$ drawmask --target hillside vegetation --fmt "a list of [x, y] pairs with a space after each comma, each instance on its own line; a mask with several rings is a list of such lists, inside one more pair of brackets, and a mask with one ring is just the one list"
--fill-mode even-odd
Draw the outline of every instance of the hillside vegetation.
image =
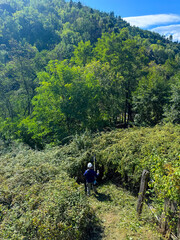
[[[86, 6], [79, 2], [60, 0], [0, 0], [0, 7], [0, 239], [54, 239], [81, 240], [95, 238], [92, 234], [97, 231], [102, 238], [111, 236], [113, 225], [109, 222], [110, 229], [108, 233], [108, 224], [102, 222], [103, 214], [108, 222], [108, 217], [113, 217], [105, 213], [108, 203], [112, 208], [112, 212], [117, 212], [119, 217], [123, 218], [123, 211], [127, 212], [117, 192], [122, 196], [123, 188], [127, 190], [125, 199], [129, 198], [128, 206], [132, 211], [123, 222], [128, 228], [118, 225], [116, 229], [118, 234], [120, 228], [125, 234], [118, 237], [126, 239], [148, 239], [147, 227], [155, 240], [159, 238], [156, 230], [158, 225], [163, 236], [168, 238], [180, 235], [180, 220], [179, 216], [180, 196], [180, 163], [179, 159], [180, 133], [180, 44], [158, 34], [132, 27], [119, 16], [115, 16], [113, 12], [105, 13]], [[101, 202], [102, 198], [97, 196], [87, 199], [82, 188], [83, 179], [82, 174], [94, 155], [97, 160], [97, 166], [100, 170], [99, 180], [102, 184], [99, 190], [102, 195], [109, 189], [112, 201]], [[141, 176], [143, 169], [149, 170], [150, 175], [146, 197], [146, 204], [150, 205], [155, 218], [146, 210], [147, 216], [139, 220], [135, 214], [135, 201], [138, 194]], [[152, 222], [156, 223], [155, 229], [152, 228]], [[132, 224], [127, 222], [132, 216]], [[119, 224], [114, 220], [114, 224]]]
[[[93, 210], [95, 205], [88, 201], [81, 184], [83, 181], [82, 175], [89, 161], [96, 155], [97, 162], [97, 166], [100, 170], [101, 174], [99, 181], [101, 183], [109, 179], [120, 186], [122, 186], [137, 195], [139, 187], [142, 170], [146, 169], [150, 171], [149, 192], [147, 200], [153, 207], [156, 215], [160, 217], [164, 209], [164, 200], [166, 197], [177, 204], [177, 209], [172, 212], [168, 212], [168, 218], [170, 219], [169, 230], [177, 234], [178, 211], [180, 191], [180, 165], [179, 156], [180, 130], [179, 126], [169, 125], [162, 127], [120, 130], [100, 134], [96, 136], [86, 133], [80, 136], [75, 136], [70, 144], [59, 147], [48, 147], [43, 151], [35, 151], [21, 145], [13, 146], [6, 153], [1, 149], [2, 154], [0, 160], [1, 196], [0, 201], [1, 213], [1, 239], [21, 239], [25, 237], [37, 239], [85, 239], [84, 236], [88, 239], [89, 233], [92, 233], [92, 229], [98, 229], [100, 221]], [[121, 190], [110, 190], [115, 188], [110, 186], [105, 189], [107, 195], [123, 191]], [[148, 225], [154, 221], [154, 216], [149, 215], [145, 217]], [[123, 203], [119, 196], [115, 203], [121, 208]], [[135, 213], [136, 203], [134, 202], [132, 211]], [[128, 217], [132, 217], [130, 212]], [[139, 226], [143, 226], [142, 221]], [[101, 209], [100, 203], [97, 203]], [[131, 227], [135, 226], [133, 222]]]
[[101, 228], [93, 227], [93, 233], [91, 239], [96, 240], [100, 239], [107, 240], [111, 239], [118, 240], [147, 240], [149, 239], [158, 240], [162, 239], [162, 235], [158, 231], [158, 227], [154, 223], [154, 217], [147, 205], [144, 207], [143, 212], [140, 220], [138, 217], [136, 212], [137, 198], [132, 196], [129, 192], [114, 184], [108, 182], [100, 186], [99, 186], [97, 195], [91, 197], [90, 202], [91, 207], [94, 209], [98, 217], [100, 218]]
[[118, 16], [114, 16], [113, 12], [107, 14], [87, 7], [78, 2], [59, 0], [43, 0], [39, 1], [29, 0], [23, 1], [19, 0], [7, 1], [0, 2], [0, 136], [3, 141], [9, 142], [13, 139], [19, 139], [32, 147], [42, 148], [48, 143], [58, 144], [66, 142], [69, 135], [82, 132], [87, 129], [91, 131], [102, 130], [106, 127], [125, 127], [129, 125], [146, 126], [153, 126], [162, 122], [168, 122], [179, 123], [180, 115], [180, 102], [179, 97], [180, 93], [179, 78], [180, 65], [179, 56], [180, 45], [157, 34], [132, 27]]

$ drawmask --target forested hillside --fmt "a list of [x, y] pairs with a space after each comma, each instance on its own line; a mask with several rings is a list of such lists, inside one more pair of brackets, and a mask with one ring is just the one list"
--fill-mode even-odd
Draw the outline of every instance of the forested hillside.
[[[118, 215], [115, 219], [120, 218], [116, 224], [117, 232], [124, 232], [121, 238], [117, 234], [117, 239], [149, 239], [152, 233], [155, 240], [160, 238], [157, 231], [169, 239], [173, 236], [175, 240], [180, 234], [180, 218], [179, 214], [180, 198], [180, 163], [179, 159], [180, 133], [180, 44], [155, 33], [132, 27], [119, 16], [115, 16], [113, 12], [105, 13], [85, 6], [80, 2], [60, 0], [0, 0], [0, 239], [63, 239], [71, 240], [98, 239], [91, 236], [98, 230], [100, 234], [99, 239], [104, 239], [102, 221], [95, 211], [107, 211], [107, 204]], [[96, 155], [97, 165], [100, 170], [100, 181], [105, 184], [100, 187], [100, 195], [88, 200], [82, 189], [82, 175], [88, 163]], [[138, 195], [140, 179], [143, 169], [149, 170], [150, 176], [146, 198], [153, 210], [153, 215], [146, 209], [146, 217], [138, 218], [135, 213], [127, 212], [127, 208], [135, 209], [135, 199]], [[128, 194], [124, 196], [123, 189], [118, 186], [128, 189]], [[127, 207], [122, 199], [127, 199]], [[106, 196], [108, 189], [113, 191]], [[95, 206], [90, 206], [91, 199]], [[105, 199], [102, 203], [102, 195]]]
[[119, 17], [114, 16], [113, 12], [109, 14], [97, 11], [73, 1], [67, 2], [63, 0], [17, 1], [1, 1], [0, 6], [0, 102], [0, 133], [3, 140], [8, 142], [12, 138], [19, 139], [33, 147], [37, 146], [41, 148], [47, 143], [60, 143], [66, 136], [86, 130], [101, 130], [107, 127], [125, 127], [129, 125], [148, 126], [153, 126], [163, 121], [170, 121], [174, 123], [179, 123], [179, 108], [180, 104], [179, 93], [180, 89], [179, 72], [180, 67], [179, 56], [180, 44], [172, 42], [157, 34], [130, 26]]

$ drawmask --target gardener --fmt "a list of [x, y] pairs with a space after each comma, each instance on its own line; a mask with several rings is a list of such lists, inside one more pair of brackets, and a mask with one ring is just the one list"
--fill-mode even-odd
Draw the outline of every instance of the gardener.
[[94, 192], [97, 193], [96, 188], [96, 178], [99, 174], [99, 172], [97, 169], [97, 173], [93, 170], [93, 166], [92, 163], [88, 163], [87, 168], [88, 168], [83, 175], [83, 177], [84, 175], [86, 179], [87, 195], [90, 196], [90, 192], [93, 187]]

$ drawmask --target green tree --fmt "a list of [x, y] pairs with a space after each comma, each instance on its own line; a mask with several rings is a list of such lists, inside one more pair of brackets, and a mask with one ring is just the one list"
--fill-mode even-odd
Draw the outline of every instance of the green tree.
[[180, 76], [178, 73], [171, 81], [175, 82], [171, 84], [171, 93], [170, 100], [168, 106], [165, 107], [165, 111], [164, 115], [165, 117], [165, 121], [171, 122], [174, 123], [180, 124]]
[[159, 123], [162, 119], [164, 110], [163, 111], [164, 106], [168, 103], [169, 93], [170, 87], [169, 89], [169, 84], [163, 69], [159, 66], [158, 66], [153, 63], [150, 69], [147, 77], [142, 77], [142, 78], [139, 82], [138, 88], [137, 89], [134, 94], [133, 99], [133, 104], [135, 112], [135, 124], [146, 126], [151, 125], [149, 126], [153, 126]]
[[49, 142], [53, 141], [57, 142], [69, 134], [81, 129], [84, 126], [82, 125], [86, 120], [86, 113], [88, 98], [88, 96], [84, 82], [81, 80], [79, 68], [70, 68], [66, 62], [59, 63], [56, 61], [51, 61], [48, 65], [46, 72], [39, 73], [38, 78], [40, 82], [40, 86], [36, 89], [37, 93], [33, 100], [34, 109], [31, 117], [27, 118], [28, 119], [22, 121], [21, 125], [21, 129], [25, 127], [27, 129], [27, 133], [32, 135], [35, 140], [39, 142]]
[[103, 62], [109, 62], [111, 69], [115, 76], [117, 75], [122, 76], [123, 80], [119, 86], [122, 90], [121, 91], [124, 95], [123, 99], [124, 109], [122, 113], [124, 114], [123, 122], [125, 123], [133, 120], [132, 105], [132, 92], [135, 91], [138, 84], [138, 80], [141, 74], [143, 67], [147, 62], [145, 55], [145, 50], [143, 46], [139, 46], [138, 42], [135, 40], [130, 38], [129, 35], [128, 29], [124, 29], [118, 34], [113, 33], [111, 34], [104, 34], [101, 39], [99, 39], [94, 50], [94, 54], [96, 58]]
[[74, 51], [74, 55], [71, 60], [73, 62], [77, 65], [80, 66], [84, 66], [89, 63], [92, 59], [92, 46], [90, 42], [90, 41], [85, 42], [85, 44], [83, 41], [79, 42], [77, 47], [76, 47]]

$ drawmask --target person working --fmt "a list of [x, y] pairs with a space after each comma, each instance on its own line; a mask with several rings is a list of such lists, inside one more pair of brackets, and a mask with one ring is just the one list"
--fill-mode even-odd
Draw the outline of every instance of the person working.
[[96, 180], [96, 178], [99, 174], [99, 171], [97, 171], [97, 173], [93, 170], [93, 166], [92, 163], [88, 163], [87, 167], [88, 169], [84, 172], [83, 177], [84, 175], [86, 179], [87, 195], [90, 196], [91, 189], [93, 188], [94, 192], [97, 193], [95, 184]]

